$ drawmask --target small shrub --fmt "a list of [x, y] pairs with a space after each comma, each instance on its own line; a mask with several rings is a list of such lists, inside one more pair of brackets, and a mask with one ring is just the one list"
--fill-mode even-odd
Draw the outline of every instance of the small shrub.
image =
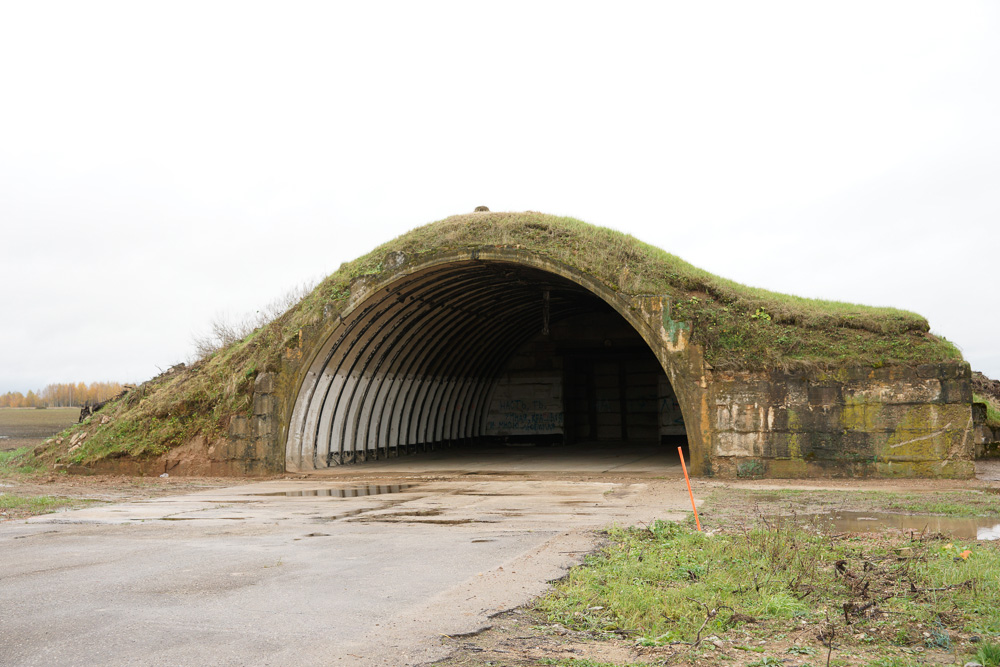
[[975, 655], [976, 660], [985, 667], [1000, 667], [1000, 644], [996, 644], [991, 642], [986, 642], [979, 647]]
[[756, 478], [764, 476], [764, 465], [760, 460], [752, 459], [754, 460], [741, 461], [737, 466], [737, 477], [742, 478]]

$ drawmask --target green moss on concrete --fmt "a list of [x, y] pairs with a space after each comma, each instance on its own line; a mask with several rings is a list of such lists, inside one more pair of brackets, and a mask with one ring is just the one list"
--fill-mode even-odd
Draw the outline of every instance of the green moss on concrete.
[[[816, 367], [910, 365], [961, 358], [952, 344], [930, 334], [926, 319], [906, 311], [803, 298], [740, 285], [697, 268], [675, 256], [618, 231], [592, 225], [570, 218], [526, 212], [522, 213], [483, 213], [455, 216], [416, 229], [376, 248], [371, 253], [345, 264], [319, 284], [312, 293], [279, 318], [198, 363], [154, 378], [120, 401], [110, 405], [83, 427], [90, 436], [72, 453], [54, 445], [45, 460], [84, 464], [107, 457], [156, 455], [199, 434], [212, 441], [224, 435], [233, 416], [250, 415], [254, 378], [260, 371], [278, 369], [284, 356], [301, 358], [302, 331], [338, 313], [348, 301], [351, 281], [361, 276], [380, 273], [386, 254], [400, 251], [417, 260], [439, 252], [503, 247], [530, 251], [577, 269], [628, 295], [655, 294], [669, 297], [673, 305], [668, 317], [675, 331], [690, 331], [691, 339], [703, 348], [706, 361], [717, 369], [762, 369], [801, 366]], [[109, 424], [100, 424], [104, 415], [110, 416]]]
[[769, 478], [801, 478], [810, 476], [810, 464], [800, 458], [792, 458], [790, 459], [775, 459], [768, 462], [767, 470]]
[[[878, 461], [913, 462], [947, 459], [947, 455], [966, 435], [966, 428], [971, 417], [969, 406], [958, 404], [941, 405], [931, 404], [906, 406], [887, 406], [884, 411], [889, 417], [885, 424], [893, 428], [884, 443], [879, 449]], [[894, 411], [902, 414], [892, 415]]]
[[871, 403], [854, 396], [845, 396], [845, 402], [840, 415], [842, 427], [846, 430], [869, 432], [875, 430], [882, 407], [880, 403]]
[[953, 461], [903, 461], [879, 462], [875, 464], [875, 472], [879, 477], [914, 478], [933, 478], [966, 479], [973, 477], [975, 473], [973, 461], [961, 460]]

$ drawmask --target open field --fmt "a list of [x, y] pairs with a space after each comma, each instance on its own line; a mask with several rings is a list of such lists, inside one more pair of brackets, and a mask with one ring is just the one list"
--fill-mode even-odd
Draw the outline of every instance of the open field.
[[11, 450], [29, 446], [35, 446], [45, 439], [76, 423], [80, 413], [80, 408], [75, 407], [41, 409], [27, 408], [0, 408], [0, 451]]

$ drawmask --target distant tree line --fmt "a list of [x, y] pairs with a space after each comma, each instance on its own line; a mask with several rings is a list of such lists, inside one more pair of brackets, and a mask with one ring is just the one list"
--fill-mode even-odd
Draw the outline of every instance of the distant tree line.
[[123, 385], [116, 382], [96, 382], [89, 384], [81, 382], [76, 384], [70, 383], [51, 384], [37, 392], [29, 390], [26, 395], [19, 392], [10, 392], [0, 395], [0, 407], [28, 408], [35, 407], [60, 407], [81, 406], [87, 403], [95, 404], [112, 398], [122, 391]]

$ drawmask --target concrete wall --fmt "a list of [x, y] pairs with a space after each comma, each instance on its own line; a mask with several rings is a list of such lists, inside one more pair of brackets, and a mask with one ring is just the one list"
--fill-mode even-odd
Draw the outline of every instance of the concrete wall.
[[715, 474], [728, 477], [896, 476], [905, 477], [967, 477], [973, 475], [973, 450], [970, 373], [968, 364], [956, 363], [921, 366], [917, 368], [847, 368], [830, 373], [786, 374], [712, 373], [707, 394], [712, 423], [711, 446], [706, 453], [706, 466]]
[[252, 474], [263, 474], [284, 467], [283, 452], [279, 442], [280, 425], [279, 406], [279, 397], [276, 393], [277, 385], [277, 374], [272, 372], [264, 372], [258, 374], [255, 380], [251, 415], [236, 415], [231, 419], [227, 433], [229, 447], [211, 451], [211, 458], [232, 459], [235, 451]]
[[973, 415], [974, 429], [973, 433], [975, 458], [992, 458], [1000, 456], [1000, 429], [992, 428], [986, 424], [987, 418], [987, 403], [973, 403]]
[[660, 436], [677, 436], [686, 434], [686, 429], [680, 405], [677, 396], [665, 375], [658, 376], [657, 396], [659, 419], [658, 418]]
[[563, 357], [555, 353], [554, 346], [548, 341], [536, 339], [515, 353], [498, 378], [490, 400], [485, 429], [486, 437], [560, 435], [564, 434], [563, 391]]

